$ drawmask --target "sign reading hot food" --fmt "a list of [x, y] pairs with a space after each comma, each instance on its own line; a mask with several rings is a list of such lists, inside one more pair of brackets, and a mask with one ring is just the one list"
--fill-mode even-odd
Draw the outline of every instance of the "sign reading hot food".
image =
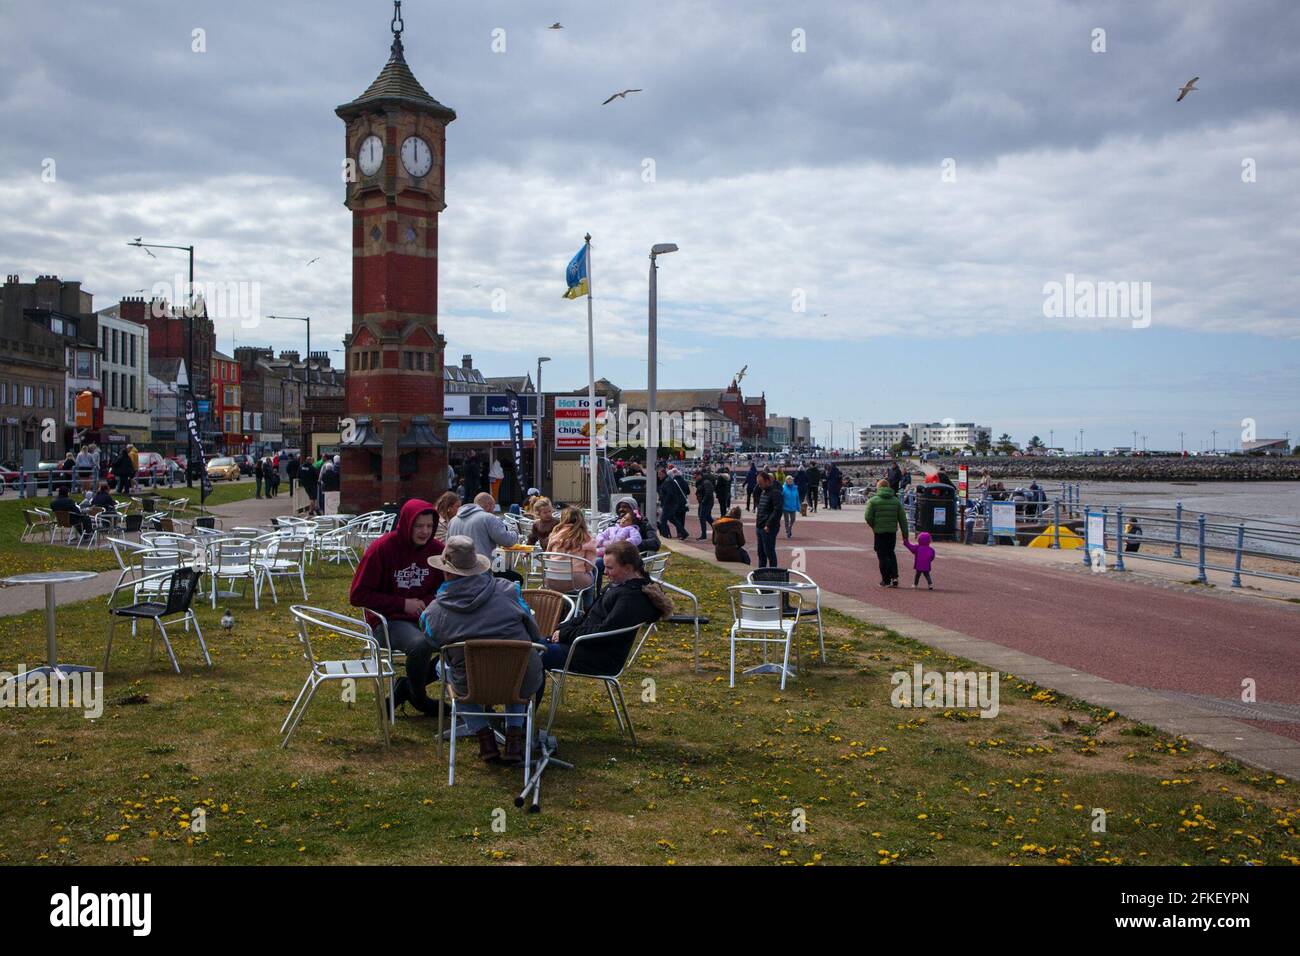
[[[555, 401], [554, 419], [555, 425], [555, 450], [590, 450], [590, 400], [586, 397], [557, 397]], [[599, 451], [606, 448], [606, 405], [604, 397], [597, 397], [595, 401], [596, 423], [596, 446]]]

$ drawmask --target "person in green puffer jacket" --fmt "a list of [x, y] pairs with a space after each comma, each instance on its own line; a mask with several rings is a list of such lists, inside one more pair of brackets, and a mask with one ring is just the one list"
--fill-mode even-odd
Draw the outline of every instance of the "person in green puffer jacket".
[[878, 482], [876, 494], [869, 500], [865, 513], [865, 520], [872, 528], [874, 535], [874, 549], [878, 559], [882, 587], [897, 587], [899, 570], [895, 552], [897, 532], [901, 530], [904, 541], [909, 535], [905, 508], [886, 479], [882, 479]]

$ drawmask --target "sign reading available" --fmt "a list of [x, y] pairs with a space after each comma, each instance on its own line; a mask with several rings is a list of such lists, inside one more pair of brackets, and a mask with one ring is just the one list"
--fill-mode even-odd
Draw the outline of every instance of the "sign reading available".
[[[565, 397], [557, 396], [555, 400], [554, 420], [555, 424], [555, 450], [586, 451], [590, 446], [590, 406], [588, 397]], [[604, 397], [597, 397], [595, 401], [597, 450], [606, 449], [606, 406]]]

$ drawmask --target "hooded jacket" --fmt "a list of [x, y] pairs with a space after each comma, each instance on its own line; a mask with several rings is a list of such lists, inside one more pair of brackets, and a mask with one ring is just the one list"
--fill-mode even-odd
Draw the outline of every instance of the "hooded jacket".
[[[417, 516], [426, 513], [433, 514], [436, 531], [438, 517], [431, 502], [413, 498], [402, 505], [396, 527], [373, 542], [366, 550], [354, 575], [350, 593], [351, 606], [365, 608], [383, 615], [390, 621], [416, 621], [416, 616], [405, 613], [404, 601], [408, 599], [420, 599], [431, 604], [444, 578], [443, 573], [427, 564], [429, 558], [443, 552], [443, 543], [432, 537], [423, 548], [416, 548], [412, 542], [412, 530]], [[368, 615], [367, 620], [378, 623]]]
[[637, 549], [643, 554], [654, 554], [660, 550], [661, 544], [658, 534], [638, 508], [636, 499], [631, 496], [623, 496], [614, 500], [614, 510], [616, 514], [619, 506], [625, 504], [630, 508], [636, 517], [638, 530], [640, 534], [640, 542]]
[[905, 539], [908, 534], [906, 512], [901, 502], [891, 487], [878, 488], [876, 494], [869, 500], [865, 513], [865, 519], [875, 533], [892, 533], [900, 530]]
[[[672, 602], [659, 586], [647, 578], [633, 578], [621, 584], [607, 587], [587, 612], [574, 621], [561, 625], [559, 629], [559, 643], [570, 644], [580, 635], [605, 632], [653, 622], [672, 613]], [[614, 675], [622, 669], [636, 637], [636, 631], [618, 638], [605, 638], [580, 643], [574, 654], [571, 670], [583, 673], [601, 675]]]
[[447, 536], [462, 535], [472, 538], [477, 553], [490, 559], [496, 546], [510, 546], [518, 543], [518, 536], [509, 530], [502, 519], [485, 511], [473, 502], [462, 506], [449, 524]]
[[743, 562], [740, 552], [745, 545], [743, 524], [740, 520], [727, 517], [723, 517], [714, 521], [712, 528], [712, 537], [717, 560], [727, 562]]
[[780, 487], [773, 480], [766, 489], [758, 488], [757, 517], [757, 525], [759, 529], [771, 531], [779, 530], [783, 509], [783, 494]]
[[929, 532], [920, 532], [917, 536], [917, 543], [913, 544], [905, 538], [903, 542], [905, 546], [914, 556], [914, 567], [916, 571], [925, 572], [930, 572], [936, 554], [935, 550], [931, 545], [931, 536]]
[[[522, 599], [516, 583], [484, 573], [470, 576], [452, 576], [439, 590], [436, 601], [430, 605], [423, 617], [423, 630], [437, 648], [462, 641], [481, 639], [514, 640], [541, 643], [542, 639], [532, 613]], [[447, 667], [452, 684], [461, 696], [467, 692], [463, 648], [443, 652], [442, 658]], [[520, 693], [525, 697], [533, 695], [542, 685], [543, 675], [540, 653], [531, 653]]]
[[781, 492], [783, 500], [783, 510], [787, 512], [796, 512], [800, 510], [801, 496], [797, 482], [793, 484], [787, 482], [781, 486]]

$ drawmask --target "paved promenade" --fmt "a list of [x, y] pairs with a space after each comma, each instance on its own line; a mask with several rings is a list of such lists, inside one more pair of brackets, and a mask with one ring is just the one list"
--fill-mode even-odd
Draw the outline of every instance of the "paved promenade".
[[[1195, 571], [1147, 562], [1153, 572], [1092, 574], [1082, 567], [1079, 552], [1055, 553], [1034, 549], [936, 543], [935, 591], [911, 588], [911, 556], [899, 543], [900, 588], [881, 589], [870, 535], [860, 507], [798, 520], [791, 540], [780, 534], [777, 553], [783, 566], [790, 566], [792, 548], [803, 548], [808, 573], [827, 591], [826, 605], [992, 668], [1018, 675], [1193, 740], [1252, 765], [1300, 778], [1300, 605], [1286, 602], [1282, 592], [1229, 592], [1186, 585]], [[712, 561], [712, 549], [693, 539], [671, 544], [677, 550]], [[1242, 681], [1248, 677], [1256, 682], [1258, 703], [1241, 702]], [[753, 556], [752, 515], [746, 515], [746, 536]], [[740, 565], [719, 565], [743, 573]]]

